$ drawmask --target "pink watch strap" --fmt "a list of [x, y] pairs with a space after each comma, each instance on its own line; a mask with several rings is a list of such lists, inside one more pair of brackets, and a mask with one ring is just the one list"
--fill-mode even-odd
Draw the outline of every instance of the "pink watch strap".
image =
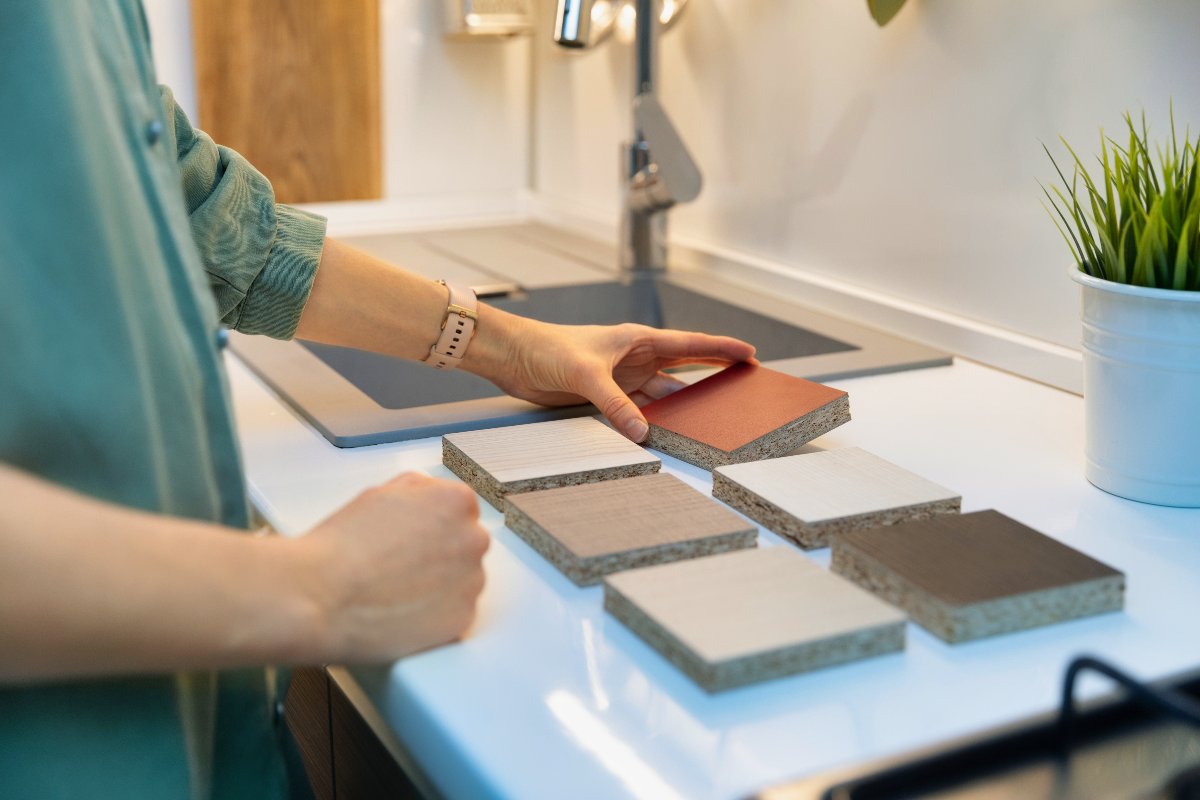
[[432, 347], [424, 362], [440, 369], [453, 369], [460, 364], [475, 330], [477, 319], [477, 299], [474, 291], [469, 288], [449, 284], [444, 281], [437, 281], [448, 289], [449, 295], [447, 308], [438, 340]]

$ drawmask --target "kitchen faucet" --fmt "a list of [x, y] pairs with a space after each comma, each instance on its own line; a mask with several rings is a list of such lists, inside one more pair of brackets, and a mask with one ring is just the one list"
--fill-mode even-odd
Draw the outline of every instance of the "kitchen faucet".
[[[657, 43], [663, 0], [635, 0], [635, 94], [633, 102], [634, 135], [632, 140], [623, 145], [621, 172], [625, 184], [619, 241], [619, 264], [622, 272], [637, 274], [652, 273], [666, 269], [666, 211], [677, 203], [693, 200], [700, 192], [702, 181], [699, 169], [656, 97]], [[562, 46], [577, 48], [586, 47], [590, 43], [594, 0], [558, 0], [554, 39]], [[683, 5], [678, 0], [666, 0], [674, 10]]]

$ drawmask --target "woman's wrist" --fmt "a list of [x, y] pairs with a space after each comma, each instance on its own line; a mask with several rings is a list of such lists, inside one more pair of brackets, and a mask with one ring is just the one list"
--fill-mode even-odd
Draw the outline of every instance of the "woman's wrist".
[[495, 382], [501, 377], [511, 373], [515, 360], [520, 357], [521, 343], [524, 331], [532, 321], [480, 302], [475, 332], [463, 358], [460, 368]]

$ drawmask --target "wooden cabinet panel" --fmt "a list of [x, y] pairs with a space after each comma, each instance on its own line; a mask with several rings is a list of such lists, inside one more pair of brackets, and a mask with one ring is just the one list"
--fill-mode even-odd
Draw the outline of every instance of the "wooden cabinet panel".
[[363, 717], [361, 712], [325, 667], [299, 667], [294, 670], [285, 703], [285, 718], [298, 748], [316, 800], [371, 800], [376, 797], [394, 800], [434, 800], [439, 796], [425, 780], [423, 792]]
[[336, 682], [330, 681], [331, 728], [333, 745], [335, 792], [336, 800], [358, 800], [362, 798], [389, 798], [393, 800], [422, 800], [422, 795]]
[[334, 800], [333, 759], [331, 740], [329, 679], [324, 667], [297, 667], [293, 672], [285, 701], [285, 719], [299, 751], [316, 800]]
[[192, 0], [200, 126], [219, 143], [239, 151], [270, 179], [281, 202], [304, 202], [378, 198], [382, 195], [381, 156], [379, 0]]

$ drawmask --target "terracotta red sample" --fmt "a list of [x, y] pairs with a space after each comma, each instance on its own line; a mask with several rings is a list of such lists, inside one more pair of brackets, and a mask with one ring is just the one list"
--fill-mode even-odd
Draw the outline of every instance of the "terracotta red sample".
[[752, 461], [784, 455], [850, 419], [848, 397], [846, 392], [757, 365], [741, 362], [642, 408], [651, 429], [646, 445], [707, 469], [724, 464]]

